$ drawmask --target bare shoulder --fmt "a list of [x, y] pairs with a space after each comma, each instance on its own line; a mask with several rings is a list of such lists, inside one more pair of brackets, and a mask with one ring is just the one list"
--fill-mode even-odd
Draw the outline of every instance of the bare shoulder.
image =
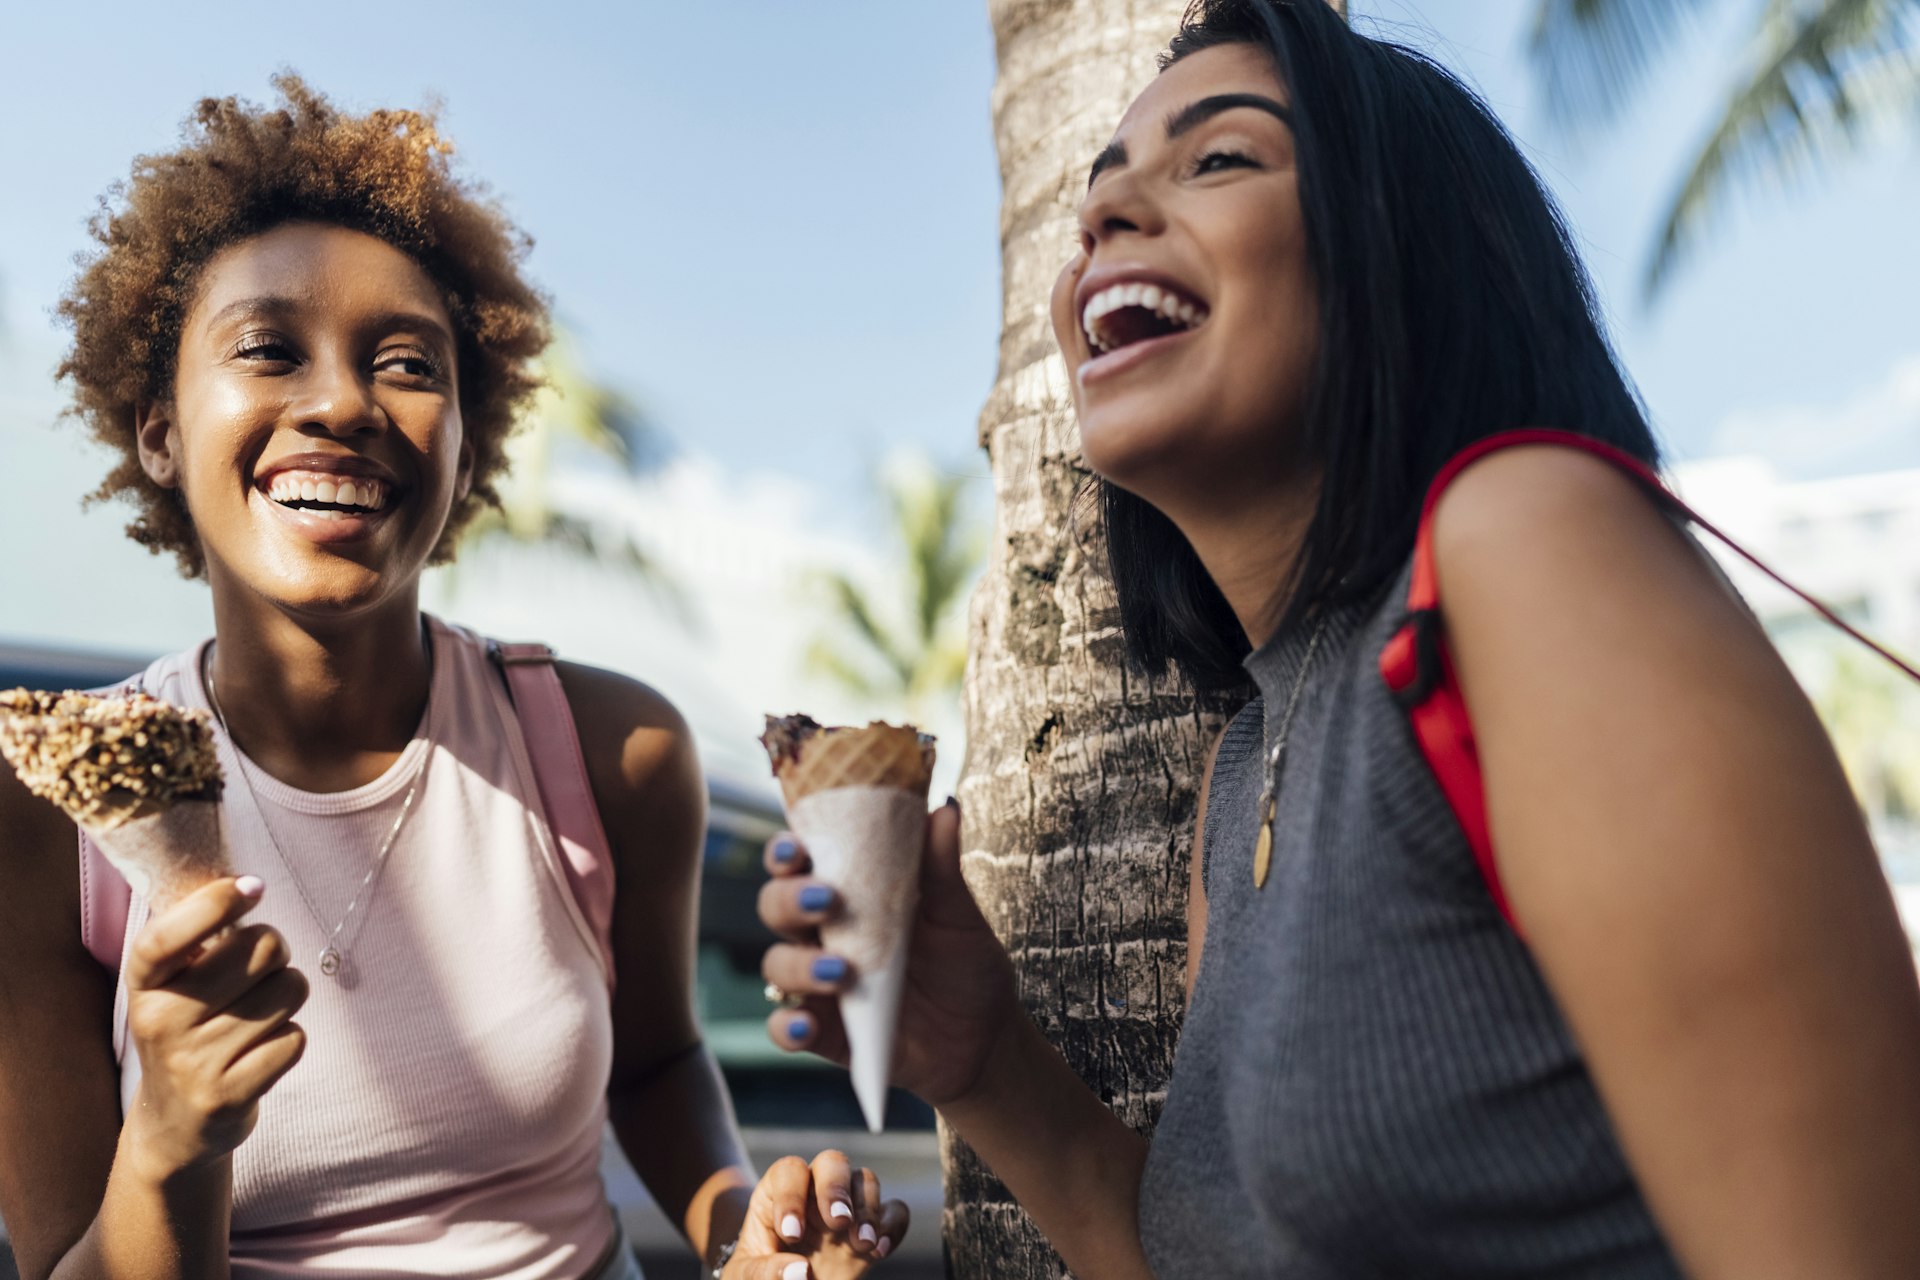
[[1221, 746], [1232, 724], [1230, 719], [1211, 736], [1199, 782], [1195, 845], [1196, 851], [1203, 836], [1206, 813], [1212, 780]]
[[1527, 941], [1576, 1038], [1649, 1203], [1691, 1275], [1919, 1275], [1920, 1227], [1891, 1233], [1920, 1189], [1920, 1000], [1908, 947], [1859, 809], [1816, 715], [1765, 635], [1697, 548], [1632, 479], [1597, 459], [1550, 447], [1494, 455], [1464, 473], [1438, 509], [1435, 548], [1445, 632], [1474, 728], [1499, 872]]
[[1188, 936], [1187, 992], [1190, 999], [1197, 978], [1206, 935], [1207, 903], [1204, 869], [1206, 821], [1212, 779], [1220, 748], [1231, 725], [1230, 719], [1212, 738], [1199, 782], [1195, 827], [1190, 853], [1189, 895], [1187, 908]]
[[561, 662], [556, 664], [591, 771], [604, 773], [617, 790], [644, 790], [681, 757], [694, 753], [691, 729], [670, 700], [649, 685], [619, 673], [575, 663]]
[[72, 950], [84, 954], [79, 941], [80, 913], [76, 828], [55, 806], [28, 791], [9, 768], [0, 767], [0, 846], [7, 855], [0, 858], [0, 954], [13, 954], [19, 946], [58, 952], [70, 941]]
[[1501, 451], [1464, 470], [1443, 495], [1435, 514], [1434, 541], [1437, 566], [1447, 588], [1460, 578], [1477, 585], [1492, 579], [1531, 581], [1542, 570], [1560, 570], [1550, 575], [1571, 591], [1585, 584], [1567, 569], [1603, 561], [1651, 583], [1658, 575], [1647, 572], [1657, 566], [1681, 570], [1693, 581], [1714, 580], [1706, 562], [1636, 478], [1601, 458], [1563, 446], [1530, 446]]
[[9, 769], [0, 766], [0, 1212], [13, 1229], [13, 1244], [27, 1272], [47, 1267], [85, 1231], [105, 1185], [120, 1125], [116, 1073], [111, 1049], [112, 977], [90, 957], [81, 941], [76, 829], [57, 808], [28, 792]]
[[563, 662], [557, 670], [571, 706], [590, 781], [615, 860], [617, 889], [612, 924], [613, 959], [616, 972], [630, 979], [616, 983], [613, 1014], [615, 1037], [614, 1085], [645, 1078], [663, 1059], [699, 1036], [691, 1004], [700, 869], [706, 818], [706, 791], [691, 730], [668, 699], [642, 682], [609, 671]]
[[569, 662], [555, 664], [571, 708], [596, 799], [616, 844], [621, 842], [615, 826], [704, 823], [705, 792], [693, 735], [684, 718], [666, 697], [645, 683], [611, 671]]

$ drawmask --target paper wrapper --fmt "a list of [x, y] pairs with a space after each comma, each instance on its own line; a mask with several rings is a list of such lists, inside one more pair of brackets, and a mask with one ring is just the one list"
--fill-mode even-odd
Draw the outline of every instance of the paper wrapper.
[[134, 892], [149, 902], [156, 915], [211, 880], [232, 875], [221, 828], [219, 803], [202, 800], [182, 800], [159, 812], [137, 816], [103, 831], [88, 830], [88, 835], [115, 868], [127, 879]]
[[135, 890], [159, 911], [206, 882], [231, 873], [221, 832], [219, 802], [224, 782], [205, 713], [180, 709], [141, 693], [109, 698], [74, 692], [56, 694], [20, 689], [0, 694], [0, 752], [31, 791], [55, 803], [75, 821]]
[[849, 961], [856, 978], [838, 1002], [849, 1041], [851, 1081], [871, 1132], [882, 1131], [913, 920], [917, 910], [934, 742], [912, 728], [875, 723], [864, 727], [824, 728], [805, 717], [769, 718], [765, 743], [783, 790], [790, 825], [806, 846], [817, 878], [836, 887], [843, 910], [821, 930], [824, 947]]
[[836, 919], [821, 928], [824, 947], [850, 962], [856, 981], [840, 995], [840, 1008], [849, 1043], [852, 1084], [871, 1132], [882, 1131], [912, 924], [918, 904], [919, 882], [927, 816], [925, 794], [896, 787], [852, 786], [819, 790], [786, 807], [791, 826], [806, 846], [818, 878], [836, 887], [844, 906]]

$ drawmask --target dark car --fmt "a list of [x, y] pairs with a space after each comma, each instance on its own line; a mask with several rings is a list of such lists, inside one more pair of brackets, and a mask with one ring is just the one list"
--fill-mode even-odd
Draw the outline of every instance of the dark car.
[[[940, 1173], [931, 1111], [912, 1096], [896, 1090], [889, 1104], [885, 1134], [868, 1134], [844, 1071], [801, 1055], [784, 1054], [768, 1041], [760, 958], [773, 939], [756, 917], [755, 902], [764, 877], [761, 848], [783, 822], [778, 792], [770, 780], [710, 776], [698, 940], [697, 999], [705, 1033], [725, 1076], [755, 1161], [761, 1167], [783, 1154], [811, 1155], [834, 1146], [878, 1173], [889, 1196], [905, 1198], [914, 1211], [914, 1227], [903, 1247], [880, 1273], [903, 1280], [939, 1274]], [[147, 666], [148, 658], [0, 643], [0, 690], [23, 686], [40, 689], [96, 688], [116, 683]], [[603, 1170], [609, 1190], [652, 1280], [698, 1275], [674, 1229], [657, 1210], [607, 1135]], [[0, 1233], [0, 1280], [13, 1280], [13, 1270]]]

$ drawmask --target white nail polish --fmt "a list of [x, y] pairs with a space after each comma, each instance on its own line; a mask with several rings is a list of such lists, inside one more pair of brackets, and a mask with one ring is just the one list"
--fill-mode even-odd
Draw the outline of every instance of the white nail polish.
[[802, 1223], [798, 1216], [790, 1213], [781, 1219], [780, 1228], [781, 1235], [787, 1240], [799, 1240], [802, 1234]]
[[830, 1217], [836, 1220], [849, 1218], [853, 1217], [851, 1208], [847, 1203], [840, 1201], [834, 1201], [830, 1207]]
[[802, 1261], [797, 1261], [786, 1265], [781, 1274], [782, 1280], [808, 1280], [808, 1265]]
[[877, 1241], [877, 1234], [872, 1224], [862, 1224], [858, 1232], [859, 1238], [866, 1243], [873, 1244]]
[[892, 1247], [892, 1243], [889, 1237], [881, 1237], [875, 1247], [875, 1255], [882, 1259], [886, 1258], [891, 1251]]

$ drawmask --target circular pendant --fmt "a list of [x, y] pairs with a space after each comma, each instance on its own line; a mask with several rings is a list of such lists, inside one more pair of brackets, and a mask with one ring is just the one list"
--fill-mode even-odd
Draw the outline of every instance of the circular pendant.
[[321, 954], [319, 958], [319, 969], [322, 974], [331, 978], [339, 976], [342, 966], [342, 957], [339, 951], [332, 946], [328, 946]]

